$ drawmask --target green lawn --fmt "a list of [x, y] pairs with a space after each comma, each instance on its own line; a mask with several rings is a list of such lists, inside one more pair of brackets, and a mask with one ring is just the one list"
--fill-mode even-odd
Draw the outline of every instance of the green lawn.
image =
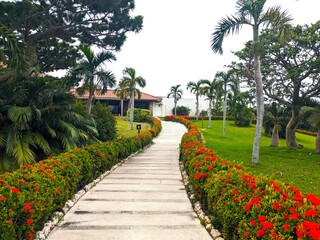
[[125, 118], [118, 118], [118, 117], [116, 118], [117, 122], [117, 131], [118, 135], [120, 135], [126, 137], [131, 137], [137, 134], [138, 134], [138, 130], [136, 129], [136, 125], [139, 124], [141, 124], [141, 131], [144, 131], [150, 129], [150, 125], [148, 123], [144, 123], [134, 122], [134, 128], [135, 129], [131, 130], [131, 126], [129, 121]]
[[207, 121], [204, 121], [203, 128], [200, 120], [197, 124], [198, 129], [203, 133], [206, 147], [212, 149], [223, 158], [233, 162], [241, 163], [247, 167], [249, 172], [255, 174], [268, 175], [274, 179], [278, 179], [291, 184], [302, 191], [305, 194], [310, 193], [314, 193], [320, 196], [320, 155], [315, 153], [315, 137], [296, 133], [298, 142], [305, 147], [297, 149], [286, 149], [285, 140], [281, 139], [279, 143], [279, 147], [270, 147], [270, 137], [262, 136], [260, 146], [260, 163], [256, 165], [251, 164], [251, 158], [252, 148], [255, 130], [255, 126], [248, 127], [244, 128], [236, 127], [233, 121], [227, 121], [227, 138], [222, 138], [222, 121], [212, 121], [212, 129], [207, 128]]

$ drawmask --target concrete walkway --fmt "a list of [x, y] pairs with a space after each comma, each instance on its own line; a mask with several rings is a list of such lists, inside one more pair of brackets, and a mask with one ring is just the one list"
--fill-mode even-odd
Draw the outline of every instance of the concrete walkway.
[[162, 122], [163, 130], [152, 146], [128, 160], [85, 194], [65, 216], [63, 222], [49, 234], [48, 240], [65, 240], [118, 239], [134, 240], [147, 239], [157, 240], [170, 239], [193, 239], [200, 240], [212, 239], [200, 222], [193, 210], [183, 185], [179, 167], [179, 143], [186, 128], [180, 124], [169, 122]]

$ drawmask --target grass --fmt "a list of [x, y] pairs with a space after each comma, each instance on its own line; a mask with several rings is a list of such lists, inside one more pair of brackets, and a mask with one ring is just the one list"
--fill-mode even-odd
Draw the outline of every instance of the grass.
[[131, 126], [129, 120], [128, 122], [127, 118], [116, 118], [117, 122], [117, 131], [118, 135], [126, 137], [131, 137], [137, 134], [138, 134], [138, 130], [136, 128], [137, 124], [141, 124], [141, 131], [144, 131], [150, 129], [150, 125], [148, 123], [144, 123], [134, 122], [134, 128], [135, 129], [131, 130]]
[[293, 149], [286, 148], [286, 144], [284, 139], [279, 140], [279, 147], [270, 147], [271, 138], [263, 135], [261, 139], [260, 150], [260, 157], [259, 164], [255, 165], [251, 164], [251, 158], [253, 142], [255, 131], [255, 126], [245, 127], [236, 127], [233, 121], [227, 121], [227, 138], [222, 138], [222, 121], [212, 121], [212, 129], [207, 128], [208, 123], [204, 120], [203, 129], [201, 120], [196, 123], [198, 128], [203, 134], [206, 147], [212, 149], [223, 158], [232, 162], [240, 163], [248, 168], [248, 171], [255, 175], [268, 175], [273, 179], [277, 179], [291, 184], [302, 191], [305, 194], [310, 193], [314, 193], [320, 196], [320, 176], [319, 172], [320, 168], [320, 155], [315, 153], [315, 137], [296, 133], [297, 141], [304, 146], [303, 148]]

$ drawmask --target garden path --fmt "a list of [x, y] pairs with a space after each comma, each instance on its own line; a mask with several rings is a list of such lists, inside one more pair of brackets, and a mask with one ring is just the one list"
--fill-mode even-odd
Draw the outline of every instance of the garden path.
[[168, 239], [177, 240], [181, 239], [188, 240], [194, 239], [199, 240], [212, 239], [200, 222], [192, 208], [184, 187], [179, 167], [179, 145], [182, 135], [186, 132], [186, 128], [180, 124], [169, 122], [162, 122], [162, 131], [151, 146], [128, 160], [117, 168], [82, 197], [65, 216], [61, 224], [50, 233], [48, 240], [100, 240], [104, 239], [129, 240], [148, 239], [157, 240]]

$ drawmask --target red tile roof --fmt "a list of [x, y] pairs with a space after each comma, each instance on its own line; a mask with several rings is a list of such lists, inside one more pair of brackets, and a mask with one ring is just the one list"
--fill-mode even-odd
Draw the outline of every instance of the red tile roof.
[[[95, 99], [108, 100], [120, 100], [120, 98], [115, 95], [113, 91], [113, 89], [108, 89], [106, 93], [102, 94], [101, 95], [99, 90], [96, 90], [94, 95], [95, 97]], [[159, 102], [163, 99], [160, 97], [156, 97], [146, 93], [142, 92], [141, 93], [141, 98], [138, 100], [144, 101]], [[70, 90], [72, 94], [81, 99], [88, 99], [88, 95], [89, 96], [88, 92], [85, 92], [85, 94], [80, 96], [81, 95], [78, 95], [75, 88], [74, 88]], [[138, 99], [137, 97], [134, 99]], [[129, 97], [128, 98], [129, 100]]]

